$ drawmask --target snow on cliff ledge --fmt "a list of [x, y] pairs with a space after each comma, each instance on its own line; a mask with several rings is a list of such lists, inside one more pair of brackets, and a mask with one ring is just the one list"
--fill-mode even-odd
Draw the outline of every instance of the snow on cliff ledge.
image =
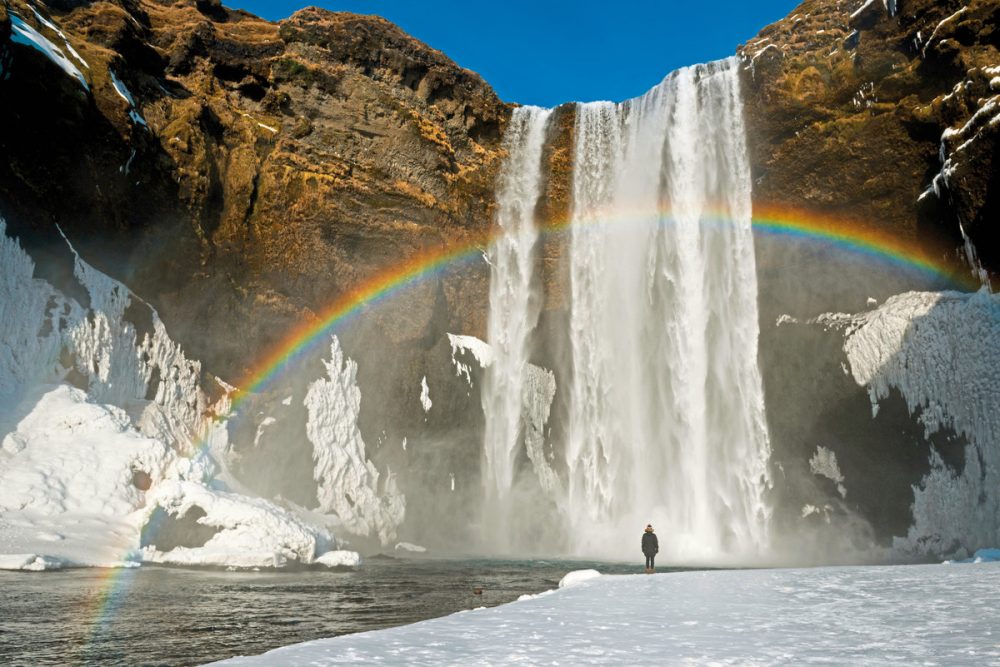
[[[0, 568], [37, 570], [68, 566], [123, 566], [143, 561], [247, 567], [278, 566], [290, 561], [307, 562], [336, 547], [323, 522], [301, 517], [266, 500], [226, 491], [228, 480], [218, 465], [229, 442], [225, 422], [207, 418], [207, 414], [228, 415], [228, 396], [211, 406], [203, 389], [200, 363], [187, 359], [179, 346], [170, 339], [156, 312], [118, 282], [91, 267], [73, 252], [74, 278], [86, 294], [86, 306], [65, 295], [48, 282], [33, 277], [35, 267], [29, 256], [8, 236], [0, 218]], [[179, 525], [184, 518], [201, 536], [197, 542], [156, 546], [165, 524]], [[145, 309], [148, 331], [139, 331], [125, 314], [131, 308]]]

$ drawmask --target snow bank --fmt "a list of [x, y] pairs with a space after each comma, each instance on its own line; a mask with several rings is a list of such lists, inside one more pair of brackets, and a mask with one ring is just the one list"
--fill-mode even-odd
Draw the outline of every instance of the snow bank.
[[361, 562], [361, 556], [357, 552], [345, 550], [335, 550], [326, 552], [316, 558], [314, 562], [331, 568], [344, 567], [350, 567], [355, 568], [360, 566]]
[[281, 567], [291, 562], [310, 563], [317, 552], [324, 552], [333, 539], [327, 534], [320, 533], [290, 512], [266, 500], [216, 490], [189, 481], [167, 480], [157, 485], [149, 494], [146, 516], [151, 518], [156, 507], [160, 507], [171, 517], [182, 517], [196, 507], [205, 515], [196, 521], [200, 525], [218, 529], [202, 546], [194, 547], [179, 546], [165, 552], [149, 547], [142, 552], [142, 561], [183, 565], [212, 565], [244, 568], [257, 567]]
[[583, 582], [591, 580], [601, 576], [597, 570], [591, 569], [586, 569], [582, 570], [578, 570], [567, 573], [560, 581], [558, 585], [560, 589], [577, 585]]
[[404, 551], [414, 553], [424, 553], [428, 550], [425, 547], [407, 542], [400, 542], [395, 545], [395, 551]]
[[939, 565], [690, 572], [656, 575], [604, 576], [588, 583], [500, 607], [469, 611], [406, 626], [315, 641], [281, 648], [256, 657], [234, 658], [223, 665], [326, 665], [349, 664], [464, 665], [801, 664], [991, 664], [1000, 661], [1000, 619], [995, 613], [995, 590], [1000, 564], [985, 564], [976, 568], [943, 568]]
[[163, 443], [136, 432], [124, 411], [113, 406], [91, 403], [83, 391], [66, 384], [42, 388], [41, 397], [28, 399], [35, 406], [3, 440], [4, 464], [0, 470], [0, 512], [15, 512], [29, 507], [34, 511], [50, 515], [69, 513], [124, 516], [140, 508], [143, 502], [143, 493], [134, 483], [135, 472], [142, 471], [155, 483], [163, 479], [167, 467], [177, 456]]
[[893, 388], [898, 390], [929, 436], [945, 428], [966, 438], [964, 469], [958, 474], [948, 467], [934, 449], [931, 454], [931, 470], [914, 492], [913, 525], [905, 538], [898, 538], [893, 547], [901, 554], [921, 556], [965, 555], [959, 545], [972, 548], [1000, 543], [1000, 297], [984, 290], [974, 293], [942, 292], [911, 292], [892, 297], [877, 309], [854, 316], [830, 315], [825, 321], [846, 329], [845, 349], [855, 382], [868, 388], [874, 413]]
[[43, 556], [35, 554], [0, 554], [0, 570], [42, 571], [62, 568], [67, 564], [64, 560], [48, 556]]

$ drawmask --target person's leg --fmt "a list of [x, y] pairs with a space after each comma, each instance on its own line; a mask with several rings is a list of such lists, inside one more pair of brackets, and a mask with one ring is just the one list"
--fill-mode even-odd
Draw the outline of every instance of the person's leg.
[[653, 570], [655, 566], [654, 564], [655, 554], [648, 557], [648, 566], [650, 570]]

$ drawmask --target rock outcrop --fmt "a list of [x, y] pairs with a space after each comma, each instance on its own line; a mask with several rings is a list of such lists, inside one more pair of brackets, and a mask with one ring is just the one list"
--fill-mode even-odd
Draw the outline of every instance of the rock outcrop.
[[[416, 255], [482, 237], [491, 222], [492, 188], [500, 158], [499, 141], [510, 110], [480, 78], [382, 19], [307, 8], [276, 24], [207, 0], [36, 4], [15, 0], [0, 17], [0, 123], [6, 130], [0, 138], [0, 203], [12, 231], [39, 253], [54, 241], [57, 224], [93, 261], [154, 303], [185, 348], [234, 381], [296, 322], [311, 320], [347, 289]], [[390, 345], [427, 337], [433, 314], [445, 306], [451, 321], [433, 324], [477, 333], [483, 326], [487, 272], [482, 265], [414, 289], [408, 298], [379, 310], [379, 330]], [[65, 62], [80, 74], [70, 77]]]
[[755, 174], [755, 201], [819, 210], [892, 231], [895, 236], [945, 248], [962, 247], [967, 236], [989, 268], [1000, 266], [1000, 228], [996, 227], [998, 184], [992, 167], [1000, 130], [994, 120], [1000, 110], [999, 4], [990, 0], [853, 0], [806, 0], [788, 17], [768, 27], [738, 51], [746, 66], [744, 92]]

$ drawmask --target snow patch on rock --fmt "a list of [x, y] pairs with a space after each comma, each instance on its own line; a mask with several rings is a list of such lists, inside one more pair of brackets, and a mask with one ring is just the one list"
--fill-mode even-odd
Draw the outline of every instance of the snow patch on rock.
[[433, 403], [429, 395], [429, 387], [427, 381], [426, 375], [422, 377], [421, 386], [420, 402], [424, 412], [427, 413], [432, 408]]
[[12, 31], [10, 37], [11, 42], [28, 46], [40, 52], [61, 69], [69, 76], [77, 80], [84, 89], [89, 91], [89, 86], [83, 74], [66, 56], [60, 48], [30, 25], [26, 23], [16, 14], [9, 13]]
[[811, 457], [809, 462], [811, 472], [815, 475], [821, 476], [831, 480], [837, 485], [837, 489], [842, 498], [846, 497], [846, 490], [843, 484], [844, 478], [841, 472], [834, 452], [822, 446], [818, 446], [815, 454]]
[[465, 378], [468, 384], [472, 386], [471, 365], [463, 361], [458, 357], [468, 353], [478, 364], [481, 370], [491, 366], [493, 359], [493, 351], [489, 344], [473, 336], [459, 335], [447, 333], [451, 349], [451, 360], [456, 370], [456, 375]]

